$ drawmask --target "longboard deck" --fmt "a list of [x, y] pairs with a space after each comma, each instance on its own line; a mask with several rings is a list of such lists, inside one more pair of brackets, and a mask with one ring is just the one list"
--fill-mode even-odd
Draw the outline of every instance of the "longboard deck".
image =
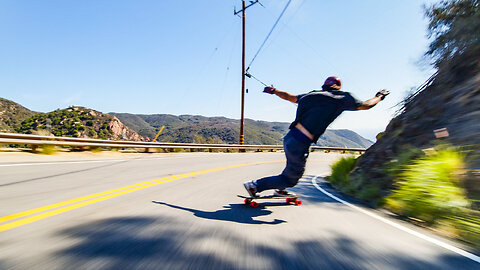
[[238, 197], [246, 199], [244, 201], [245, 205], [249, 205], [253, 207], [258, 207], [258, 203], [257, 203], [253, 200], [264, 199], [281, 199], [285, 200], [287, 204], [293, 203], [298, 206], [301, 205], [302, 201], [297, 199], [300, 197], [298, 195], [284, 196], [268, 195], [264, 196], [250, 197], [252, 196], [237, 195]]
[[238, 197], [246, 199], [253, 199], [251, 200], [258, 199], [280, 199], [291, 198], [295, 199], [300, 197], [298, 195], [282, 196], [271, 195], [261, 196], [254, 197], [241, 195], [237, 195]]

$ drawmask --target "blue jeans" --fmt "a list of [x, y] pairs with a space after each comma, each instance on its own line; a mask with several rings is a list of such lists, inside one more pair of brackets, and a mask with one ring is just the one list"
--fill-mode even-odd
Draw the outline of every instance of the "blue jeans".
[[[295, 186], [303, 175], [307, 158], [309, 153], [309, 148], [311, 143], [306, 136], [302, 134], [296, 129], [292, 129], [287, 133], [283, 139], [284, 151], [287, 159], [286, 166], [282, 173], [279, 175], [262, 178], [253, 182], [257, 185], [257, 192], [259, 192], [270, 189], [283, 189]], [[304, 139], [300, 136], [305, 136]]]

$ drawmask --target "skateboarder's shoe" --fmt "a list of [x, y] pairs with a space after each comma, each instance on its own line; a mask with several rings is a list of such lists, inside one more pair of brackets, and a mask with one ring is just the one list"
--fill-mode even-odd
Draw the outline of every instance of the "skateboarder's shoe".
[[274, 192], [274, 196], [294, 196], [297, 194], [288, 191], [284, 189], [283, 190], [277, 189]]
[[247, 182], [245, 182], [244, 185], [245, 188], [251, 197], [255, 197], [259, 196], [257, 194], [257, 189], [255, 184], [251, 181]]

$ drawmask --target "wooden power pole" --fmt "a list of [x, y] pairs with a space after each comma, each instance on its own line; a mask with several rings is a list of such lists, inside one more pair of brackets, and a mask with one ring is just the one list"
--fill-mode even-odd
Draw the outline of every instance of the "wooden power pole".
[[254, 1], [250, 1], [250, 3], [247, 7], [245, 1], [246, 0], [242, 0], [242, 9], [239, 11], [234, 11], [234, 15], [239, 15], [237, 14], [242, 13], [242, 75], [241, 98], [241, 110], [240, 129], [240, 133], [239, 144], [244, 144], [244, 123], [245, 121], [244, 116], [245, 94], [245, 76], [246, 72], [245, 67], [245, 43], [246, 37], [245, 39], [246, 25], [246, 17], [245, 12], [247, 8], [259, 2], [258, 0]]

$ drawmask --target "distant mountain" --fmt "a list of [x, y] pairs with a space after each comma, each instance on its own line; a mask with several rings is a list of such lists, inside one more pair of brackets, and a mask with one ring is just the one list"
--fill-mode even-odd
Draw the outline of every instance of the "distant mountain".
[[16, 128], [20, 126], [22, 121], [32, 116], [36, 113], [12, 101], [6, 99], [0, 98], [0, 132], [14, 132]]
[[341, 147], [345, 147], [345, 146], [353, 148], [367, 148], [374, 144], [369, 140], [364, 138], [358, 134], [353, 131], [345, 129], [333, 130], [328, 129], [320, 138], [317, 143], [318, 145], [322, 146]]
[[[137, 132], [142, 136], [153, 138], [162, 126], [166, 126], [157, 140], [165, 142], [190, 143], [194, 142], [199, 143], [238, 143], [240, 121], [223, 117], [207, 117], [195, 115], [183, 115], [177, 116], [166, 114], [157, 114], [151, 115], [120, 113], [109, 113], [115, 116], [122, 122]], [[258, 121], [247, 119], [245, 121], [245, 144], [281, 144], [283, 136], [287, 133], [289, 124], [284, 122], [274, 122]], [[343, 147], [367, 148], [374, 143], [349, 130], [327, 130], [323, 136], [318, 140], [318, 146]]]
[[[94, 110], [82, 107], [71, 107], [46, 113], [34, 112], [12, 101], [0, 98], [0, 132], [14, 132], [28, 134], [34, 134], [118, 140], [145, 141], [152, 140], [163, 125], [165, 128], [157, 140], [163, 142], [190, 143], [238, 143], [240, 121], [223, 117], [207, 117], [196, 115], [182, 115], [178, 116], [166, 114], [155, 114], [151, 115], [120, 113], [105, 114]], [[282, 138], [288, 131], [289, 123], [260, 121], [245, 119], [245, 144], [263, 145], [282, 144]], [[321, 146], [340, 147], [367, 148], [374, 143], [349, 130], [327, 130], [317, 143]]]

